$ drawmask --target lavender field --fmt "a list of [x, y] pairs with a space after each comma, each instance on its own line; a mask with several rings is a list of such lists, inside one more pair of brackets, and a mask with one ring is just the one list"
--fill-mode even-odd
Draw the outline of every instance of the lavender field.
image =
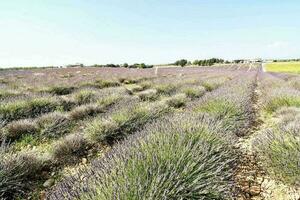
[[82, 68], [7, 70], [0, 72], [0, 199], [88, 199], [119, 200], [194, 199], [226, 199], [253, 200], [265, 199], [300, 200], [300, 76], [296, 74], [273, 73], [263, 72], [260, 64], [250, 67], [246, 64], [208, 67], [184, 67], [139, 69], [86, 67]]

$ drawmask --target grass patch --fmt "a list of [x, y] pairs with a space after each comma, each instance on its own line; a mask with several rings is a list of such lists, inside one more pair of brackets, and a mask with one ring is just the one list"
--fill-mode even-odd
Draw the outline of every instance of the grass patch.
[[199, 98], [205, 94], [206, 90], [206, 88], [201, 86], [199, 87], [195, 87], [185, 88], [183, 89], [183, 93], [189, 98], [194, 99]]
[[237, 107], [234, 103], [221, 99], [217, 99], [215, 100], [209, 101], [195, 108], [194, 112], [205, 113], [206, 113], [211, 116], [215, 119], [219, 121], [226, 132], [232, 131], [233, 132], [239, 136], [245, 134], [243, 129], [241, 128], [245, 128], [245, 123], [247, 123], [247, 117], [242, 109]]
[[238, 108], [232, 103], [228, 101], [220, 99], [216, 99], [216, 100], [209, 101], [195, 108], [196, 113], [197, 112], [200, 112], [212, 114], [212, 115], [217, 117], [218, 118], [224, 118], [225, 116], [236, 115], [234, 114], [238, 113]]
[[281, 97], [276, 97], [270, 100], [265, 106], [265, 111], [268, 113], [272, 113], [279, 109], [279, 108], [286, 107], [300, 107], [300, 98], [295, 96], [283, 96]]
[[38, 137], [36, 136], [38, 135], [30, 134], [26, 134], [28, 135], [23, 135], [19, 140], [15, 141], [14, 146], [13, 144], [13, 149], [17, 151], [20, 151], [27, 147], [31, 147], [40, 145], [40, 141]]
[[300, 187], [300, 169], [299, 165], [300, 161], [300, 138], [294, 135], [287, 132], [283, 132], [282, 130], [278, 129], [272, 129], [274, 130], [269, 130], [262, 133], [256, 140], [255, 146], [256, 150], [262, 158], [262, 162], [265, 166], [265, 168], [271, 175], [287, 184]]
[[96, 93], [94, 91], [90, 90], [80, 90], [80, 91], [75, 94], [74, 93], [74, 98], [77, 103], [78, 104], [80, 105], [90, 103], [96, 100]]

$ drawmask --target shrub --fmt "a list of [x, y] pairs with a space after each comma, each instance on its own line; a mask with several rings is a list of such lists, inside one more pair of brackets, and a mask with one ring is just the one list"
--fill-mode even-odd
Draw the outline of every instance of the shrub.
[[125, 77], [121, 77], [119, 79], [118, 77], [118, 81], [121, 83], [124, 83], [126, 79]]
[[116, 81], [112, 81], [104, 80], [99, 79], [92, 83], [89, 83], [83, 84], [83, 86], [92, 87], [98, 88], [99, 89], [111, 87], [115, 87], [120, 86], [120, 83]]
[[158, 94], [161, 95], [169, 95], [173, 94], [176, 90], [176, 89], [175, 85], [167, 84], [159, 84], [161, 85], [156, 85], [155, 88]]
[[135, 84], [139, 82], [139, 80], [138, 79], [126, 78], [123, 77], [118, 79], [120, 83], [129, 84]]
[[2, 146], [2, 151], [0, 148], [0, 199], [15, 199], [16, 195], [22, 194], [29, 189], [32, 185], [32, 180], [39, 178], [41, 172], [47, 161], [47, 158], [38, 157], [35, 152], [27, 152], [16, 154], [9, 153], [5, 153]]
[[108, 141], [107, 137], [118, 131], [120, 128], [118, 123], [111, 119], [105, 119], [97, 118], [88, 124], [85, 130], [88, 136], [91, 141], [98, 141], [105, 142], [107, 139]]
[[167, 112], [167, 108], [159, 105], [160, 106], [150, 106], [142, 107], [142, 106], [131, 109], [126, 109], [120, 112], [113, 114], [110, 119], [96, 119], [88, 125], [85, 131], [91, 141], [97, 141], [110, 144], [118, 140], [123, 139], [134, 132], [141, 128], [141, 126], [150, 121], [160, 116], [165, 112]]
[[47, 88], [45, 91], [52, 94], [59, 95], [66, 95], [72, 93], [76, 88], [72, 86], [52, 86], [54, 87]]
[[75, 94], [74, 97], [74, 98], [78, 105], [90, 103], [96, 100], [96, 95], [94, 91], [88, 90], [81, 90]]
[[298, 90], [300, 90], [300, 83], [299, 79], [295, 79], [295, 80], [290, 81], [291, 86]]
[[[279, 109], [278, 110], [274, 115], [278, 117], [279, 119], [278, 124], [280, 127], [285, 128], [289, 127], [294, 126], [296, 127], [298, 123], [297, 123], [300, 119], [300, 108], [294, 107], [283, 107]], [[300, 122], [299, 125], [300, 127]]]
[[[103, 159], [95, 161], [91, 167], [84, 172], [80, 172], [56, 187], [54, 191], [50, 192], [48, 198], [85, 199], [87, 198], [92, 199], [232, 199], [231, 192], [236, 159], [235, 153], [212, 127], [205, 123], [201, 124], [201, 119], [198, 118], [193, 120], [189, 117], [186, 116], [175, 119], [161, 119], [157, 122], [146, 127], [145, 131], [141, 132], [137, 138], [135, 137], [125, 143], [119, 145], [109, 154]], [[78, 181], [78, 177], [87, 177], [82, 181]]]
[[87, 150], [89, 145], [87, 141], [83, 136], [82, 134], [70, 134], [65, 137], [57, 142], [54, 146], [52, 151], [54, 159], [58, 162], [63, 164], [72, 163], [76, 161], [80, 157], [86, 154], [86, 150]]
[[8, 90], [0, 90], [0, 100], [3, 99], [10, 97], [14, 97], [20, 95], [20, 92]]
[[298, 113], [299, 115], [300, 113], [300, 108], [294, 107], [280, 107], [282, 108], [278, 109], [278, 111], [276, 111], [275, 115], [279, 117], [284, 117], [291, 116], [288, 118], [294, 119]]
[[281, 180], [287, 184], [296, 186], [300, 187], [300, 170], [299, 166], [300, 160], [300, 141], [298, 137], [289, 133], [276, 128], [272, 130], [273, 129], [266, 130], [259, 135], [256, 139], [254, 145], [255, 149], [261, 157], [262, 162], [266, 170], [277, 179]]
[[37, 99], [32, 99], [28, 101], [22, 100], [24, 101], [18, 101], [0, 105], [0, 119], [4, 120], [9, 121], [25, 118], [32, 118], [36, 117], [41, 114], [53, 111], [57, 109], [58, 103], [54, 100], [51, 98], [35, 98]]
[[278, 126], [279, 126], [280, 129], [284, 132], [288, 132], [288, 133], [293, 135], [297, 137], [299, 137], [300, 135], [300, 112], [299, 114], [295, 116], [293, 120], [291, 120], [291, 119], [287, 121], [279, 122]]
[[105, 109], [110, 106], [114, 104], [115, 104], [120, 101], [123, 97], [117, 94], [115, 94], [113, 95], [104, 96], [104, 97], [98, 99], [96, 103], [96, 104], [100, 106], [104, 109]]
[[90, 116], [94, 116], [99, 113], [103, 111], [101, 107], [97, 105], [91, 104], [87, 104], [89, 105], [84, 105], [77, 107], [70, 112], [69, 114], [69, 118], [72, 120], [80, 120]]
[[202, 85], [206, 90], [207, 91], [211, 92], [212, 91], [218, 87], [219, 86], [215, 83], [206, 82], [202, 83]]
[[0, 84], [9, 84], [9, 81], [3, 78], [0, 78]]
[[59, 108], [58, 106], [57, 110], [64, 111], [68, 111], [72, 110], [76, 105], [77, 107], [77, 103], [74, 99], [63, 96], [60, 98], [59, 99]]
[[4, 137], [5, 137], [10, 140], [14, 140], [18, 139], [27, 134], [33, 134], [37, 132], [37, 128], [35, 123], [33, 121], [29, 120], [25, 119], [27, 120], [21, 120], [12, 122], [7, 125], [5, 129]]
[[222, 118], [228, 115], [234, 115], [239, 112], [237, 111], [239, 110], [235, 105], [228, 101], [221, 99], [217, 99], [215, 100], [207, 101], [195, 109], [196, 112], [202, 112], [212, 114], [212, 115], [217, 117], [218, 118]]
[[225, 100], [221, 99], [218, 99], [214, 100], [208, 101], [197, 107], [195, 108], [195, 112], [206, 113], [213, 117], [217, 120], [220, 120], [224, 129], [228, 132], [230, 131], [235, 132], [239, 136], [246, 133], [241, 129], [247, 128], [245, 124], [246, 123], [250, 120], [245, 112], [242, 108], [240, 108], [232, 102]]
[[165, 103], [169, 106], [175, 108], [180, 108], [185, 106], [186, 104], [187, 99], [186, 98], [185, 94], [177, 94], [177, 95], [170, 97], [166, 99], [165, 98]]
[[142, 90], [148, 89], [152, 87], [152, 83], [148, 81], [143, 81], [140, 83], [138, 84], [144, 89]]
[[130, 85], [127, 85], [126, 88], [130, 93], [131, 95], [133, 93], [142, 91], [144, 88], [142, 86], [134, 84]]
[[72, 124], [70, 123], [72, 123], [64, 114], [57, 112], [53, 112], [55, 113], [50, 113], [40, 117], [37, 121], [38, 126], [41, 131], [41, 135], [43, 136], [52, 137], [59, 137], [69, 132], [71, 128]]
[[187, 88], [183, 89], [184, 94], [189, 98], [193, 99], [198, 98], [204, 95], [206, 91], [207, 90], [203, 87], [201, 86], [199, 87]]
[[138, 93], [137, 94], [140, 99], [144, 101], [153, 101], [158, 99], [159, 95], [158, 95], [156, 90], [154, 89], [149, 89]]

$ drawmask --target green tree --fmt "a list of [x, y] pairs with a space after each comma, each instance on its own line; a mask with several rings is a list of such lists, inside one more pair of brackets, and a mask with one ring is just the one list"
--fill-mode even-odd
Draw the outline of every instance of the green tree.
[[182, 59], [177, 61], [174, 63], [174, 64], [178, 66], [185, 67], [183, 66], [187, 65], [188, 61], [186, 59]]
[[194, 60], [193, 63], [193, 65], [199, 65], [199, 61], [198, 60]]

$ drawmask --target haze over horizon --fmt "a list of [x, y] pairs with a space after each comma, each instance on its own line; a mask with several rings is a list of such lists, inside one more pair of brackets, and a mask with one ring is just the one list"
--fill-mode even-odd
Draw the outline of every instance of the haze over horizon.
[[300, 58], [300, 1], [292, 0], [283, 1], [275, 0], [247, 0], [243, 1], [233, 0], [196, 0], [176, 1], [166, 0], [162, 1], [156, 0], [141, 1], [135, 0], [122, 1], [118, 0], [62, 1], [58, 0], [30, 1], [14, 0], [14, 1], [0, 1], [0, 67], [29, 66], [39, 66], [62, 65], [74, 63], [83, 63], [87, 65], [111, 63], [130, 63], [141, 62], [153, 64], [169, 63], [181, 58], [185, 58], [191, 60], [215, 57], [227, 59], [252, 58]]

